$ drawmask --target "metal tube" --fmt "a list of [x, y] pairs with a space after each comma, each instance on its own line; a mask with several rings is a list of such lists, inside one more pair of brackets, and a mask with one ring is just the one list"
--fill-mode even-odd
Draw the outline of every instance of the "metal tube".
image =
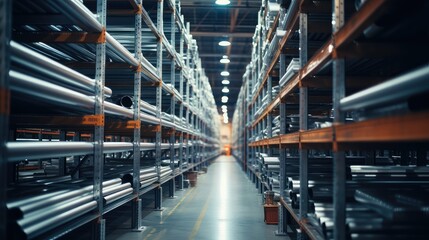
[[56, 227], [80, 216], [96, 208], [98, 204], [94, 201], [78, 206], [66, 212], [61, 213], [45, 220], [46, 221], [41, 221], [36, 224], [32, 225], [27, 228], [23, 229], [21, 234], [25, 235], [27, 239], [32, 239], [39, 235]]
[[[37, 52], [23, 46], [14, 41], [11, 41], [11, 60], [30, 68], [34, 71], [45, 74], [49, 76], [54, 78], [60, 83], [80, 89], [84, 93], [89, 93], [93, 94], [94, 92], [95, 81], [82, 74], [59, 63]], [[112, 94], [112, 90], [106, 87], [105, 86], [104, 91], [105, 96], [110, 97]]]
[[17, 223], [24, 229], [45, 220], [50, 218], [55, 215], [60, 214], [68, 210], [72, 209], [81, 205], [90, 202], [93, 198], [91, 194], [86, 196], [81, 196], [73, 198], [67, 199], [67, 201], [61, 201], [51, 205], [49, 205], [43, 208], [38, 208], [37, 210], [25, 215], [22, 219], [18, 220]]
[[112, 51], [118, 55], [124, 60], [128, 63], [135, 67], [139, 66], [139, 63], [129, 51], [121, 44], [114, 38], [108, 33], [106, 31], [106, 39], [107, 45]]
[[140, 188], [144, 188], [154, 183], [158, 180], [158, 176], [151, 178], [140, 182], [141, 185]]
[[347, 111], [384, 106], [402, 101], [406, 101], [411, 96], [426, 92], [429, 90], [429, 84], [427, 84], [427, 80], [429, 77], [429, 66], [427, 65], [422, 67], [377, 85], [344, 98], [340, 100], [340, 109], [343, 111]]
[[[28, 160], [44, 158], [59, 157], [65, 156], [86, 155], [92, 153], [93, 146], [93, 142], [8, 142], [7, 145], [9, 161], [19, 161], [27, 159]], [[104, 153], [112, 153], [124, 151], [132, 151], [132, 143], [124, 142], [104, 142]]]
[[106, 196], [107, 196], [116, 192], [121, 191], [127, 188], [131, 188], [131, 184], [129, 183], [125, 183], [123, 184], [115, 185], [107, 188], [103, 188], [103, 195]]
[[126, 196], [131, 194], [133, 191], [134, 190], [130, 187], [127, 188], [122, 190], [106, 196], [104, 196], [104, 200], [106, 205], [107, 205]]

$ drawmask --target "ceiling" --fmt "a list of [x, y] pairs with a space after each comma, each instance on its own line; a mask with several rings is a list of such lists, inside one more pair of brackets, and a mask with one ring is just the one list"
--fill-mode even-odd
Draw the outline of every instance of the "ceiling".
[[[193, 37], [197, 41], [199, 53], [203, 67], [210, 82], [218, 109], [220, 114], [223, 103], [221, 101], [221, 96], [228, 96], [229, 100], [225, 105], [227, 105], [229, 121], [231, 121], [239, 91], [242, 84], [242, 77], [245, 71], [246, 66], [251, 61], [252, 38], [257, 24], [258, 12], [261, 6], [261, 0], [230, 0], [231, 4], [224, 6], [215, 5], [215, 0], [181, 0], [181, 11], [184, 16], [185, 22], [190, 22], [190, 30]], [[231, 82], [228, 86], [230, 93], [222, 93], [223, 86], [220, 82], [224, 79], [228, 79]], [[229, 40], [232, 46], [226, 47], [218, 46], [220, 40]], [[223, 55], [227, 55], [231, 62], [228, 64], [223, 64], [219, 62]], [[220, 72], [225, 70], [229, 71], [230, 77], [221, 77]]]

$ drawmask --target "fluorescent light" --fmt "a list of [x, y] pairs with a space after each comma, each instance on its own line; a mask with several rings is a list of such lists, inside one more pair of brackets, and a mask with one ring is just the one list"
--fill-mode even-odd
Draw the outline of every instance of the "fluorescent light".
[[230, 75], [231, 74], [227, 71], [222, 71], [221, 73], [221, 77], [222, 76], [226, 77]]
[[227, 103], [228, 101], [228, 97], [227, 96], [223, 96], [221, 99], [222, 104], [223, 103]]
[[223, 93], [229, 93], [229, 89], [226, 87], [225, 86], [222, 90]]
[[224, 108], [227, 109], [227, 106], [226, 105], [222, 105], [221, 108], [224, 109]]
[[230, 83], [230, 81], [226, 79], [224, 79], [223, 81], [222, 79], [222, 84], [225, 85], [231, 84]]
[[231, 45], [232, 44], [228, 41], [224, 40], [222, 41], [221, 41], [218, 43], [220, 47], [221, 46], [226, 47]]
[[230, 3], [230, 1], [228, 0], [216, 0], [215, 4], [216, 3], [218, 5], [229, 5]]
[[228, 122], [228, 119], [224, 119], [223, 122], [225, 124], [229, 123]]
[[224, 118], [228, 118], [228, 113], [226, 112], [224, 112], [223, 115]]
[[222, 108], [222, 112], [225, 113], [227, 112], [227, 109], [226, 108]]
[[220, 61], [220, 63], [226, 64], [230, 63], [230, 60], [227, 58], [222, 58]]

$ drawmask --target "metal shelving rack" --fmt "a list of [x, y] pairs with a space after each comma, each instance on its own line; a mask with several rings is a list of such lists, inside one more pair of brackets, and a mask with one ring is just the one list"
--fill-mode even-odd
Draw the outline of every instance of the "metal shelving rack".
[[[271, 188], [258, 167], [262, 153], [280, 158], [279, 191], [280, 199], [278, 235], [286, 234], [288, 225], [299, 239], [364, 239], [368, 237], [389, 238], [393, 233], [389, 229], [407, 224], [395, 221], [367, 203], [363, 204], [362, 193], [369, 187], [361, 184], [369, 184], [368, 175], [361, 178], [354, 165], [367, 165], [379, 174], [392, 168], [402, 171], [416, 171], [423, 165], [423, 171], [427, 171], [429, 132], [427, 125], [428, 108], [422, 103], [429, 92], [424, 86], [428, 85], [428, 73], [427, 48], [420, 41], [428, 41], [427, 21], [424, 12], [429, 6], [423, 0], [410, 4], [399, 1], [319, 1], [294, 0], [281, 2], [282, 7], [275, 18], [269, 19], [271, 13], [265, 5], [273, 3], [263, 2], [253, 40], [252, 60], [246, 69], [233, 120], [234, 155], [243, 162], [243, 167], [261, 193]], [[359, 227], [353, 206], [364, 208], [372, 216], [367, 218], [382, 218], [384, 226], [365, 222], [371, 228]], [[326, 181], [331, 200], [320, 203], [313, 201], [318, 182]], [[420, 224], [427, 223], [428, 218], [415, 223], [409, 216], [407, 222], [413, 226], [405, 233], [417, 238], [422, 237], [418, 232]], [[411, 176], [397, 179], [390, 175], [382, 181], [398, 180], [402, 184], [416, 179]], [[384, 206], [397, 206], [393, 200], [374, 195], [370, 196], [384, 201]], [[413, 188], [427, 189], [429, 182], [423, 177]], [[277, 134], [273, 134], [272, 118], [279, 117]], [[293, 73], [293, 62], [299, 59], [299, 69]], [[272, 94], [271, 87], [281, 85], [278, 93]], [[388, 191], [392, 185], [384, 185], [379, 191]], [[314, 166], [330, 170], [317, 173]], [[300, 184], [291, 191], [288, 184]], [[381, 184], [382, 180], [377, 179], [370, 184]], [[415, 190], [421, 194], [426, 195], [426, 190]], [[422, 200], [422, 206], [429, 203]], [[314, 175], [319, 173], [319, 181]], [[410, 10], [414, 16], [407, 15]], [[404, 195], [409, 199], [416, 197]], [[394, 236], [400, 238], [402, 233]]]
[[5, 239], [7, 238], [7, 226], [6, 228], [7, 217], [5, 204], [7, 197], [5, 190], [7, 185], [7, 158], [6, 149], [7, 135], [9, 123], [10, 90], [9, 80], [7, 76], [10, 62], [9, 61], [9, 46], [11, 27], [10, 28], [11, 18], [10, 10], [11, 6], [11, 1], [3, 0], [0, 3], [0, 69], [2, 69], [0, 76], [0, 149], [0, 189], [2, 189], [0, 192], [0, 238]]
[[[141, 229], [141, 195], [155, 190], [155, 209], [162, 210], [162, 187], [168, 183], [171, 198], [175, 193], [175, 180], [179, 183], [179, 189], [183, 188], [183, 173], [197, 169], [220, 154], [217, 112], [210, 86], [202, 68], [197, 46], [189, 32], [189, 24], [185, 25], [178, 1], [108, 1], [104, 0], [76, 1], [72, 0], [58, 2], [30, 1], [8, 1], [0, 3], [1, 14], [1, 65], [3, 69], [1, 79], [1, 122], [2, 162], [9, 167], [1, 168], [4, 172], [8, 171], [7, 180], [1, 182], [10, 188], [25, 189], [19, 196], [9, 195], [5, 199], [6, 187], [2, 191], [1, 200], [6, 199], [7, 210], [2, 208], [1, 217], [14, 210], [23, 212], [1, 226], [9, 226], [8, 239], [19, 238], [54, 238], [64, 235], [85, 224], [94, 222], [93, 238], [104, 239], [105, 231], [104, 214], [132, 201], [132, 228]], [[64, 206], [44, 218], [36, 219], [44, 228], [34, 227], [32, 203], [48, 196], [54, 196], [51, 204]], [[8, 36], [7, 15], [13, 18], [12, 42]], [[52, 209], [44, 205], [37, 207], [49, 214]], [[10, 95], [11, 115], [7, 115]], [[7, 236], [2, 229], [1, 236]]]

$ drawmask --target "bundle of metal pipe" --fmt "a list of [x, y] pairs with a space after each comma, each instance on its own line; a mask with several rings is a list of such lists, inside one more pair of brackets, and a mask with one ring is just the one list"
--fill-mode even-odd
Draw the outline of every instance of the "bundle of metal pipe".
[[[292, 208], [297, 209], [299, 209], [300, 203], [300, 194], [298, 193], [291, 193], [291, 204]], [[314, 212], [314, 206], [315, 202], [313, 200], [309, 200], [308, 210], [310, 214]]]
[[[11, 81], [11, 89], [15, 91], [35, 98], [47, 104], [60, 106], [63, 111], [69, 110], [78, 111], [82, 113], [92, 113], [95, 102], [94, 98], [64, 87], [27, 75], [11, 70], [9, 74]], [[104, 103], [105, 113], [122, 118], [133, 118], [133, 110], [105, 101]], [[161, 120], [154, 116], [141, 112], [140, 115], [141, 121], [153, 124], [159, 124]], [[170, 122], [166, 121], [162, 123], [168, 127], [176, 127], [184, 131], [185, 129]]]
[[351, 174], [353, 180], [374, 180], [372, 179], [383, 180], [396, 179], [402, 181], [425, 180], [429, 180], [429, 167], [405, 166], [366, 166], [354, 165], [350, 166]]
[[161, 166], [169, 166], [171, 165], [175, 168], [179, 167], [180, 163], [180, 160], [177, 159], [173, 160], [173, 161], [172, 163], [170, 159], [163, 159], [165, 160], [161, 160]]
[[165, 180], [170, 177], [173, 171], [172, 171], [170, 167], [161, 167], [160, 170], [160, 180], [161, 182]]
[[120, 199], [132, 193], [134, 191], [133, 190], [130, 183], [126, 183], [122, 184], [118, 184], [105, 189], [103, 188], [104, 203], [108, 205], [115, 201]]
[[[154, 115], [156, 115], [156, 107], [142, 100], [139, 101], [140, 105], [140, 110], [151, 114]], [[133, 97], [131, 96], [126, 95], [121, 97], [120, 97], [118, 101], [118, 104], [126, 108], [132, 108], [133, 104]]]
[[[425, 225], [422, 221], [417, 222], [413, 221], [401, 222], [393, 222], [385, 219], [377, 213], [360, 203], [352, 203], [347, 203], [346, 212], [346, 218], [347, 234], [353, 239], [355, 238], [351, 236], [370, 236], [376, 239], [396, 239], [390, 234], [395, 233], [399, 234], [405, 231], [413, 235], [420, 236], [422, 234], [427, 232], [422, 230], [427, 227]], [[328, 239], [332, 239], [334, 227], [334, 223], [333, 219], [334, 209], [332, 204], [320, 203], [315, 203], [315, 211], [314, 216], [318, 222], [322, 229], [323, 235]], [[398, 239], [404, 239], [403, 237]]]
[[429, 221], [429, 200], [429, 193], [427, 184], [425, 189], [415, 186], [411, 188], [410, 187], [394, 188], [375, 189], [363, 188], [356, 190], [355, 195], [355, 199], [377, 212], [389, 221], [401, 222], [418, 221]]
[[[76, 190], [60, 190], [32, 196], [22, 197], [21, 199], [13, 200], [7, 203], [8, 213], [10, 223], [14, 229], [14, 234], [20, 239], [29, 239], [34, 238], [56, 227], [82, 215], [94, 209], [98, 204], [94, 201], [92, 191], [94, 186], [90, 185]], [[130, 188], [130, 184], [122, 186], [121, 179], [117, 178], [103, 182], [103, 195], [105, 198], [105, 203], [109, 203], [126, 195], [126, 190]]]
[[269, 165], [280, 165], [280, 161], [278, 157], [273, 157], [263, 156], [262, 159], [262, 164]]
[[[144, 168], [140, 170], [140, 188], [142, 188], [146, 187], [151, 184], [156, 182], [158, 179], [158, 174], [156, 168], [157, 167], [151, 167], [147, 168]], [[123, 183], [130, 183], [132, 187], [133, 181], [133, 174], [131, 173], [126, 173], [128, 174], [124, 174], [121, 178]]]
[[[84, 94], [93, 95], [95, 87], [95, 80], [91, 79], [86, 76], [59, 63], [41, 54], [15, 42], [16, 41], [10, 41], [11, 51], [12, 69], [15, 63], [27, 68], [39, 74], [47, 76], [46, 80], [77, 91]], [[112, 90], [104, 86], [104, 95], [109, 98], [112, 94]]]
[[279, 172], [280, 170], [280, 165], [273, 165], [269, 164], [271, 165], [265, 165], [266, 170], [268, 171]]
[[[420, 185], [420, 187], [426, 189], [429, 185], [429, 181], [406, 181], [390, 180], [380, 181], [376, 180], [368, 181], [360, 181], [348, 180], [346, 183], [348, 188], [352, 189], [356, 189], [364, 187], [377, 188], [398, 188], [405, 187], [403, 188], [411, 187], [414, 185]], [[322, 180], [309, 180], [308, 183], [309, 188], [316, 187], [324, 188], [328, 188], [332, 186], [332, 180], [326, 180], [320, 179]], [[299, 179], [292, 178], [288, 178], [288, 189], [298, 193], [300, 189], [300, 183]]]
[[280, 183], [278, 179], [279, 178], [270, 177], [269, 180], [270, 185], [272, 185], [274, 187], [279, 187]]
[[[93, 154], [93, 142], [42, 142], [8, 142], [6, 146], [8, 150], [8, 161], [17, 161], [39, 159], [45, 158], [62, 157], [84, 155]], [[132, 151], [133, 147], [133, 144], [129, 142], [103, 142], [103, 152], [106, 154], [111, 153]], [[155, 143], [140, 143], [140, 151], [146, 151], [155, 150]], [[170, 144], [161, 144], [161, 149], [170, 149]], [[175, 144], [175, 148], [179, 146]]]
[[[427, 82], [429, 75], [429, 67], [427, 64], [422, 67], [367, 89], [344, 98], [340, 102], [340, 109], [343, 111], [361, 111], [361, 118], [371, 117], [371, 115], [375, 115], [386, 114], [385, 112], [394, 112], [397, 108], [401, 111], [406, 111], [423, 108], [428, 108], [427, 104], [422, 102], [429, 89]], [[387, 108], [390, 106], [397, 106], [394, 108]], [[414, 106], [417, 102], [420, 106]], [[377, 114], [377, 108], [381, 113]]]

